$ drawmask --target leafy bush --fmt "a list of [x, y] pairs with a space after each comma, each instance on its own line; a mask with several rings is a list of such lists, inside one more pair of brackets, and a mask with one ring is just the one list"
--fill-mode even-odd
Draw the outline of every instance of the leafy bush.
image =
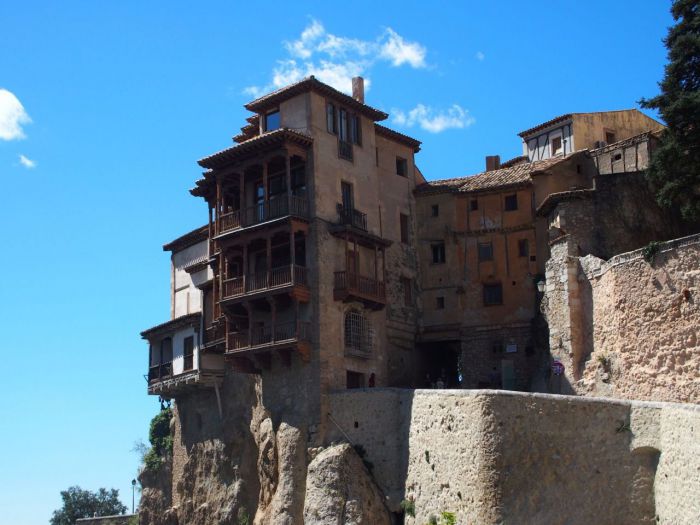
[[415, 517], [415, 503], [413, 499], [409, 498], [401, 501], [400, 505], [406, 516]]
[[52, 525], [73, 525], [77, 519], [91, 517], [95, 515], [100, 516], [123, 514], [127, 511], [127, 507], [123, 505], [119, 499], [119, 492], [115, 489], [108, 490], [101, 488], [96, 492], [84, 490], [77, 486], [73, 486], [61, 492], [61, 497], [63, 501], [63, 505], [61, 509], [54, 511], [50, 523]]
[[651, 241], [648, 245], [642, 248], [642, 253], [643, 257], [647, 263], [651, 264], [656, 256], [660, 251], [661, 244], [657, 241]]
[[145, 454], [143, 460], [145, 469], [153, 471], [157, 470], [161, 467], [164, 458], [168, 455], [172, 454], [173, 443], [170, 431], [170, 421], [172, 417], [172, 410], [168, 408], [160, 411], [151, 421], [149, 431], [149, 440], [151, 444], [150, 448]]

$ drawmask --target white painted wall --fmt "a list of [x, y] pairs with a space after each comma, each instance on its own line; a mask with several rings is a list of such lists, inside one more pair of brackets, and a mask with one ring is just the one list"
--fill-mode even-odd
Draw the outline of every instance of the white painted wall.
[[172, 254], [172, 267], [174, 271], [173, 293], [174, 309], [174, 318], [193, 313], [200, 312], [202, 308], [202, 292], [196, 287], [214, 276], [210, 268], [191, 274], [185, 271], [186, 267], [194, 261], [200, 261], [208, 256], [208, 242], [205, 240]]
[[175, 332], [173, 336], [173, 375], [177, 375], [184, 372], [184, 339], [187, 337], [192, 336], [194, 340], [194, 350], [193, 369], [198, 369], [199, 367], [198, 337], [193, 328], [189, 327]]
[[557, 137], [562, 137], [562, 154], [568, 154], [575, 150], [573, 131], [573, 122], [570, 120], [562, 123], [558, 123], [549, 128], [545, 128], [536, 134], [523, 139], [523, 155], [528, 157], [529, 160], [534, 161], [547, 159], [552, 157], [552, 140]]

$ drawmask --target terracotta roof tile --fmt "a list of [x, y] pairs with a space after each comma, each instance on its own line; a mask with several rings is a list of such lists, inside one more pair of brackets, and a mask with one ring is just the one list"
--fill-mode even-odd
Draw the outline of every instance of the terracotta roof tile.
[[416, 188], [416, 193], [423, 194], [443, 193], [447, 192], [454, 193], [461, 193], [503, 188], [531, 183], [531, 177], [534, 173], [545, 170], [570, 158], [580, 152], [563, 156], [559, 156], [541, 161], [517, 163], [507, 167], [470, 176], [450, 179], [431, 181]]
[[379, 124], [375, 123], [375, 131], [378, 135], [383, 136], [390, 139], [407, 145], [413, 148], [414, 152], [420, 151], [421, 142], [411, 137]]

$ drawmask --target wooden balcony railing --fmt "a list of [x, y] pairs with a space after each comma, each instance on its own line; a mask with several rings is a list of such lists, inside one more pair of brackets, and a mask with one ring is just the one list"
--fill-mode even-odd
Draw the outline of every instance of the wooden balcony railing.
[[356, 273], [344, 271], [335, 272], [335, 281], [334, 290], [384, 303], [385, 301], [385, 283], [376, 279], [360, 275]]
[[218, 234], [258, 224], [279, 218], [291, 215], [304, 218], [308, 218], [308, 198], [285, 194], [279, 196], [273, 197], [266, 201], [258, 203], [252, 206], [223, 214], [219, 217], [217, 222]]
[[171, 362], [161, 364], [152, 366], [149, 369], [148, 378], [149, 382], [156, 382], [161, 380], [172, 376], [172, 362]]
[[303, 321], [292, 321], [273, 325], [267, 325], [253, 329], [252, 332], [247, 331], [242, 331], [228, 334], [227, 352], [233, 352], [253, 348], [271, 346], [282, 343], [301, 341], [308, 341], [310, 334], [310, 323]]
[[246, 276], [236, 277], [223, 281], [223, 299], [228, 299], [244, 295], [250, 293], [290, 285], [307, 285], [307, 270], [305, 267], [296, 265], [281, 266], [283, 267], [274, 268], [270, 271], [260, 272]]
[[223, 323], [217, 323], [205, 329], [204, 340], [204, 344], [210, 344], [224, 339], [226, 334], [225, 333], [225, 327]]
[[353, 208], [349, 208], [338, 202], [337, 207], [338, 215], [340, 224], [347, 225], [357, 228], [363, 231], [367, 231], [367, 215]]

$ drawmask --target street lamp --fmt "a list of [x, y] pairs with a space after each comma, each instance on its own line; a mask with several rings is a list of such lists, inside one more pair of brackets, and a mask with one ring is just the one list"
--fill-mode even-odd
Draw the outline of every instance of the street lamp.
[[543, 293], [545, 290], [546, 282], [544, 278], [538, 280], [536, 284], [538, 292]]
[[135, 487], [137, 482], [136, 479], [132, 479], [132, 483], [131, 481], [132, 487], [132, 514], [134, 514], [134, 510], [135, 494]]

